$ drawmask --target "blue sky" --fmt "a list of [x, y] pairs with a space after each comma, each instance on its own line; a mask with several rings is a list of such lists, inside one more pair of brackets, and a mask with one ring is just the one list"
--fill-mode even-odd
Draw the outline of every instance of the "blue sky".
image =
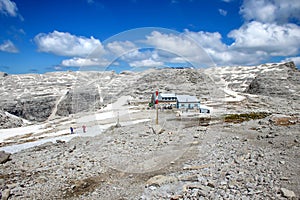
[[[9, 73], [43, 73], [48, 71], [86, 69], [90, 67], [102, 69], [110, 66], [122, 69], [142, 69], [146, 67], [175, 66], [185, 66], [191, 63], [196, 66], [201, 66], [204, 62], [207, 66], [250, 65], [255, 65], [268, 62], [294, 61], [299, 67], [300, 63], [300, 0], [285, 1], [281, 0], [157, 0], [125, 0], [121, 1], [103, 0], [0, 0], [0, 70]], [[159, 27], [151, 29], [142, 27]]]

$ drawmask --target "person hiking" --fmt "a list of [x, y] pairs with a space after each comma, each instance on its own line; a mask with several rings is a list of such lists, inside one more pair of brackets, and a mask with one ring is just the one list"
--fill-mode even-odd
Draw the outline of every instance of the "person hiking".
[[86, 133], [86, 125], [84, 125], [82, 126], [83, 132], [84, 133]]
[[71, 134], [75, 134], [74, 133], [73, 127], [70, 127]]

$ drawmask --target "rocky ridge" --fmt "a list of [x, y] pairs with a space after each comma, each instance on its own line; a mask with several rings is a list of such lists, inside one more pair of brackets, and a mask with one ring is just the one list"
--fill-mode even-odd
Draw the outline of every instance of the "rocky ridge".
[[292, 100], [297, 98], [299, 89], [299, 72], [293, 63], [283, 63], [281, 64], [273, 64], [249, 67], [230, 67], [202, 69], [197, 70], [189, 69], [172, 69], [150, 70], [144, 72], [126, 73], [116, 74], [113, 72], [58, 72], [42, 74], [9, 75], [1, 76], [0, 79], [1, 86], [0, 91], [1, 96], [0, 105], [1, 110], [33, 122], [39, 122], [47, 120], [50, 116], [53, 117], [65, 116], [82, 111], [98, 109], [115, 100], [122, 95], [130, 95], [136, 98], [148, 100], [154, 90], [158, 88], [164, 92], [169, 92], [190, 94], [198, 96], [202, 102], [224, 98], [226, 95], [223, 90], [225, 87], [237, 92], [244, 92], [252, 94], [265, 94], [269, 87], [274, 87], [271, 91], [276, 91], [280, 96], [290, 95]]

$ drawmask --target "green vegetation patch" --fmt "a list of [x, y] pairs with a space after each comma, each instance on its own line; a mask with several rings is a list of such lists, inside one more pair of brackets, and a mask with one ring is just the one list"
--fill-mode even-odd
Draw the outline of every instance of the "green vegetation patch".
[[235, 114], [230, 114], [225, 116], [225, 122], [230, 123], [241, 123], [245, 121], [253, 120], [258, 119], [262, 119], [270, 115], [270, 113], [262, 112], [256, 112], [258, 113], [253, 112], [251, 113]]

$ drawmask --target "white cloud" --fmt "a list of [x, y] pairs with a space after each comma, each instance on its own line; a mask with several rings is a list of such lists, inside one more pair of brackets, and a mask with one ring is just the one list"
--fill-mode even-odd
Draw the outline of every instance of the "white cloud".
[[93, 66], [106, 66], [110, 64], [107, 60], [99, 58], [84, 58], [74, 57], [74, 58], [63, 60], [61, 64], [63, 66], [74, 66], [78, 67]]
[[80, 36], [76, 36], [71, 34], [67, 32], [63, 32], [53, 31], [54, 32], [48, 34], [42, 33], [39, 34], [35, 36], [34, 40], [37, 45], [40, 52], [45, 52], [63, 56], [74, 56], [76, 57], [91, 56], [91, 53], [96, 55], [94, 56], [98, 56], [104, 53], [104, 50], [102, 45], [101, 42], [93, 37], [88, 38]]
[[227, 11], [222, 9], [218, 9], [218, 10], [220, 14], [220, 15], [225, 16], [227, 15]]
[[237, 49], [234, 49], [227, 45], [222, 42], [222, 37], [220, 33], [216, 32], [213, 33], [200, 31], [201, 32], [193, 32], [186, 30], [185, 34], [194, 39], [205, 51], [212, 59], [217, 65], [227, 65], [250, 64], [256, 64], [257, 62], [262, 60], [266, 58], [267, 54], [264, 52], [252, 52], [254, 53], [244, 52]]
[[288, 62], [293, 61], [297, 67], [300, 67], [300, 56], [296, 57], [290, 57], [283, 60], [281, 61], [284, 62]]
[[178, 35], [161, 33], [157, 31], [153, 31], [150, 35], [146, 36], [146, 40], [145, 43], [153, 46], [157, 49], [166, 51], [172, 53], [175, 57], [179, 57], [183, 58], [180, 60], [187, 60], [195, 64], [196, 63], [201, 63], [205, 65], [210, 64], [210, 59], [206, 53], [203, 49], [198, 43], [194, 41], [194, 39], [183, 33], [183, 34]]
[[230, 46], [223, 43], [221, 34], [217, 32], [213, 33], [200, 31], [201, 32], [193, 32], [186, 30], [185, 34], [194, 39], [207, 53], [217, 65], [250, 65], [257, 64], [273, 56], [291, 56], [299, 54], [300, 40], [300, 27], [294, 24], [277, 25], [275, 24], [265, 24], [254, 21], [244, 25], [238, 29], [232, 31], [227, 35], [235, 40]]
[[240, 10], [240, 12], [247, 21], [253, 20], [268, 23], [274, 22], [283, 23], [287, 22], [291, 19], [295, 19], [300, 20], [300, 1], [298, 0], [287, 0], [289, 1], [281, 0], [244, 0]]
[[18, 9], [15, 2], [8, 0], [0, 0], [0, 12], [6, 15], [13, 16], [11, 17], [15, 17], [19, 14], [17, 12], [18, 10]]
[[157, 67], [162, 66], [165, 64], [162, 62], [158, 61], [154, 61], [154, 60], [150, 58], [151, 59], [140, 60], [129, 63], [130, 66], [133, 67]]
[[235, 0], [221, 0], [227, 3], [234, 1]]
[[10, 0], [0, 0], [0, 13], [1, 13], [8, 16], [15, 17], [20, 17], [18, 18], [22, 21], [24, 21], [24, 19], [21, 14], [18, 13], [18, 9], [16, 3]]
[[[63, 33], [55, 31], [53, 33], [37, 35], [35, 39], [40, 51], [52, 53], [72, 57], [62, 61], [60, 66], [77, 66], [81, 67], [88, 66], [108, 66], [115, 60], [128, 63], [132, 67], [155, 67], [167, 65], [167, 63], [182, 63], [189, 62], [197, 67], [206, 66], [213, 66], [214, 62], [218, 65], [251, 65], [258, 64], [274, 56], [294, 56], [299, 54], [300, 40], [300, 27], [294, 24], [288, 24], [280, 25], [272, 23], [264, 23], [252, 21], [229, 33], [228, 37], [233, 38], [234, 42], [229, 45], [222, 42], [222, 35], [217, 32], [193, 32], [186, 29], [183, 33], [175, 34], [166, 33], [155, 31], [145, 36], [145, 41], [114, 41], [103, 46], [100, 41], [93, 38], [88, 38], [75, 36], [68, 33]], [[94, 46], [98, 46], [97, 51], [93, 51]], [[90, 56], [89, 51], [97, 52]]]
[[121, 58], [121, 59], [130, 61], [135, 60], [141, 60], [151, 57], [151, 53], [152, 54], [150, 51], [146, 51], [142, 52], [137, 49], [129, 52], [126, 52], [128, 53], [122, 55]]
[[272, 56], [290, 56], [299, 53], [300, 41], [300, 27], [294, 24], [287, 24], [281, 25], [271, 24], [267, 23], [265, 24], [258, 22], [254, 21], [244, 25], [238, 29], [231, 32], [227, 35], [236, 41], [231, 45], [231, 48], [238, 49], [241, 51], [250, 52], [258, 51], [262, 51], [266, 52]]
[[54, 69], [57, 71], [63, 70], [63, 67], [61, 66], [54, 66]]
[[153, 67], [162, 66], [164, 63], [165, 62], [170, 60], [160, 53], [162, 52], [158, 50], [146, 50], [142, 48], [140, 50], [138, 49], [133, 50], [125, 52], [120, 58], [121, 60], [128, 63], [130, 66], [135, 67]]
[[226, 50], [226, 45], [222, 43], [221, 39], [222, 39], [221, 33], [215, 32], [214, 33], [201, 31], [197, 32], [193, 32], [186, 30], [185, 33], [188, 36], [194, 39], [199, 45], [206, 50], [209, 49], [216, 49], [220, 51], [222, 51]]
[[137, 48], [135, 44], [133, 42], [127, 41], [115, 41], [110, 43], [109, 43], [106, 45], [107, 49], [111, 51], [111, 52], [117, 56], [120, 56], [124, 54], [124, 53], [128, 53], [128, 52], [133, 50]]
[[249, 65], [256, 64], [265, 59], [268, 58], [269, 54], [263, 51], [242, 51], [238, 48], [234, 48], [222, 42], [222, 37], [220, 33], [216, 32], [213, 33], [200, 31], [196, 33], [185, 29], [185, 32], [179, 35], [170, 34], [166, 34], [158, 32], [153, 32], [147, 36], [147, 43], [152, 45], [156, 48], [152, 51], [146, 51], [142, 52], [138, 51], [134, 51], [122, 56], [122, 59], [129, 62], [131, 66], [153, 66], [163, 65], [163, 63], [177, 63], [192, 62], [196, 67], [205, 66], [214, 66], [214, 62], [218, 65], [236, 65], [245, 64]]
[[3, 44], [0, 44], [0, 51], [3, 51], [11, 53], [16, 53], [20, 51], [15, 47], [15, 45], [9, 40], [5, 40]]

